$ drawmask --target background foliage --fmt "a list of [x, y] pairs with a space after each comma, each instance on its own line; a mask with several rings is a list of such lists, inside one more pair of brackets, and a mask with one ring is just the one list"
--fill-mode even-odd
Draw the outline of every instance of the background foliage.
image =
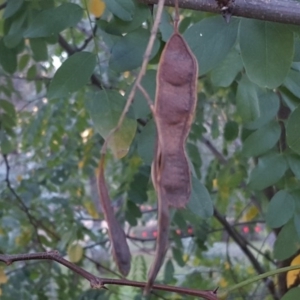
[[[136, 0], [78, 1], [48, 0], [11, 0], [1, 4], [0, 35], [0, 136], [2, 158], [0, 169], [0, 252], [10, 254], [34, 252], [56, 249], [87, 270], [104, 277], [117, 277], [95, 183], [95, 175], [104, 138], [117, 122], [142, 60], [153, 21], [152, 7], [141, 4]], [[180, 30], [199, 61], [200, 78], [197, 111], [186, 147], [193, 171], [193, 195], [187, 208], [173, 213], [170, 251], [158, 279], [167, 284], [204, 289], [225, 288], [259, 273], [292, 264], [298, 264], [300, 239], [300, 32], [298, 27], [250, 19], [232, 18], [228, 25], [222, 17], [201, 12], [181, 10]], [[150, 178], [155, 128], [147, 103], [139, 91], [120, 131], [116, 133], [111, 143], [106, 175], [116, 214], [126, 231], [133, 257], [130, 279], [144, 281], [154, 252], [156, 201]], [[7, 268], [0, 266], [1, 299], [141, 299], [140, 290], [127, 287], [110, 286], [108, 291], [91, 290], [86, 282], [54, 263], [30, 262], [16, 264]], [[300, 296], [298, 271], [241, 289], [228, 299], [295, 299]], [[153, 100], [155, 95], [157, 65], [164, 45], [172, 33], [172, 8], [165, 8], [148, 69], [142, 83]], [[155, 298], [178, 300], [179, 296], [160, 292]]]

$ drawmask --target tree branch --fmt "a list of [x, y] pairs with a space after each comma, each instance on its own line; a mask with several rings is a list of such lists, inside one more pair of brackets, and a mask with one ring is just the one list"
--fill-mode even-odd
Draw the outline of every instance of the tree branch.
[[49, 234], [56, 239], [59, 240], [59, 238], [56, 233], [51, 230], [40, 221], [35, 218], [30, 212], [28, 208], [25, 204], [21, 198], [12, 186], [10, 180], [10, 167], [7, 156], [6, 154], [3, 154], [4, 163], [6, 168], [6, 174], [5, 179], [6, 185], [11, 194], [13, 195], [18, 202], [20, 208], [26, 215], [30, 224], [31, 224], [34, 229], [37, 240], [42, 249], [44, 250], [44, 248], [39, 236], [38, 232], [38, 228], [39, 226]]
[[[216, 208], [214, 208], [214, 216], [224, 227], [233, 240], [238, 244], [241, 249], [248, 258], [252, 264], [254, 268], [258, 274], [262, 274], [266, 272], [265, 271], [258, 261], [249, 249], [248, 250], [247, 244], [243, 236], [233, 227], [228, 222]], [[267, 278], [264, 279], [266, 285], [270, 292], [274, 300], [279, 300], [279, 299], [276, 292], [275, 286], [273, 281]]]
[[[115, 285], [130, 286], [140, 288], [144, 288], [146, 284], [145, 282], [140, 282], [123, 279], [118, 279], [100, 278], [61, 257], [58, 251], [49, 251], [51, 252], [31, 253], [27, 254], [11, 255], [6, 255], [0, 254], [0, 261], [6, 263], [7, 266], [17, 261], [36, 260], [50, 260], [55, 261], [71, 270], [76, 273], [90, 282], [92, 288], [96, 288], [100, 289], [102, 288], [106, 289], [106, 285], [110, 284]], [[187, 288], [178, 287], [165, 285], [154, 284], [152, 288], [154, 290], [158, 290], [172, 292], [199, 297], [208, 300], [218, 300], [216, 290], [194, 290]]]
[[[263, 0], [237, 0], [232, 4], [232, 15], [236, 16], [243, 17], [288, 24], [300, 25], [300, 2], [293, 0], [273, 0], [269, 1]], [[221, 14], [221, 10], [218, 6], [217, 1], [213, 0], [179, 0], [179, 6], [183, 8], [208, 12], [217, 13]], [[159, 0], [138, 0], [142, 3], [147, 4], [156, 4]], [[166, 6], [174, 6], [175, 0], [166, 0]]]

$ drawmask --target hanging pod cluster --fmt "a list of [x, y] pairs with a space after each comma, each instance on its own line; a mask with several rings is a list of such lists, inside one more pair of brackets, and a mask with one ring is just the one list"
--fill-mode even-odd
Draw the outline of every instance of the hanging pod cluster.
[[[148, 282], [145, 289], [145, 294], [147, 294], [151, 288], [162, 264], [168, 247], [169, 217], [169, 206], [177, 208], [183, 208], [189, 200], [191, 193], [191, 177], [190, 170], [185, 150], [185, 145], [192, 123], [197, 101], [197, 90], [198, 64], [196, 59], [191, 50], [178, 30], [178, 25], [175, 20], [174, 32], [166, 44], [161, 56], [156, 80], [157, 86], [153, 115], [156, 123], [157, 133], [155, 156], [152, 165], [152, 180], [157, 194], [158, 202], [158, 233], [155, 258], [148, 275]], [[175, 10], [178, 18], [178, 10]]]

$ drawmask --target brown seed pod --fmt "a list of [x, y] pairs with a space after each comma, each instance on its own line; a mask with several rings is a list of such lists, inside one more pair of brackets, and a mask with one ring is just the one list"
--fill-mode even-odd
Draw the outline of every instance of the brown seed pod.
[[157, 84], [156, 96], [153, 113], [156, 122], [157, 132], [157, 140], [154, 160], [152, 166], [152, 179], [158, 198], [158, 233], [155, 259], [151, 267], [148, 277], [148, 281], [145, 290], [145, 295], [149, 292], [163, 262], [168, 246], [169, 218], [169, 206], [180, 208], [185, 206], [189, 200], [191, 193], [191, 176], [185, 150], [185, 143], [190, 130], [196, 106], [197, 96], [198, 63], [186, 42], [178, 32], [177, 27], [177, 22], [175, 22], [175, 31], [167, 43], [161, 56], [156, 80]]
[[105, 219], [108, 224], [108, 230], [111, 243], [112, 247], [113, 256], [116, 264], [120, 272], [123, 276], [127, 276], [130, 270], [131, 260], [131, 256], [129, 248], [127, 242], [125, 234], [121, 226], [115, 217], [114, 212], [111, 206], [111, 201], [108, 192], [104, 176], [104, 155], [101, 155], [100, 163], [98, 173], [98, 187], [100, 196], [100, 200], [102, 208], [104, 213]]

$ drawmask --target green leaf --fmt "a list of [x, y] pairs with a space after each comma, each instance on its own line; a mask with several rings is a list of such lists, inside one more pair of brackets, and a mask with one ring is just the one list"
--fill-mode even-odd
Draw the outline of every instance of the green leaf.
[[[141, 28], [136, 30], [129, 33], [123, 37], [118, 40], [113, 46], [111, 50], [110, 65], [111, 68], [118, 72], [122, 72], [135, 69], [141, 65], [143, 60], [143, 56], [150, 36], [150, 32], [145, 29]], [[150, 58], [153, 58], [159, 49], [160, 43], [156, 38], [153, 48], [152, 53]]]
[[238, 136], [239, 130], [238, 124], [234, 121], [229, 121], [225, 124], [224, 131], [224, 137], [226, 141], [231, 141], [235, 140]]
[[290, 68], [292, 62], [294, 50], [293, 37], [293, 33], [287, 25], [271, 22], [243, 18], [240, 23], [239, 34], [240, 49], [245, 68], [249, 79], [262, 87], [275, 88], [282, 84]]
[[267, 212], [266, 217], [266, 224], [272, 228], [278, 228], [284, 225], [293, 217], [295, 209], [295, 201], [293, 197], [287, 192], [285, 190], [281, 190], [274, 195], [269, 203]]
[[28, 69], [26, 78], [29, 80], [34, 80], [37, 74], [37, 72], [36, 65], [33, 65]]
[[56, 72], [50, 84], [47, 95], [49, 99], [58, 98], [68, 96], [73, 92], [77, 91], [87, 83], [94, 70], [96, 63], [96, 56], [89, 52], [78, 52], [68, 58], [60, 67]]
[[150, 11], [146, 4], [136, 3], [133, 15], [132, 20], [128, 21], [125, 21], [117, 17], [115, 17], [108, 23], [106, 27], [106, 31], [109, 32], [113, 31], [117, 29], [122, 33], [127, 33], [136, 29], [141, 26], [143, 22], [144, 22], [148, 19], [150, 15]]
[[285, 105], [292, 111], [293, 111], [297, 108], [300, 103], [300, 99], [293, 94], [286, 88], [282, 86], [280, 89], [282, 99]]
[[24, 0], [9, 0], [11, 1], [7, 1], [7, 3], [3, 16], [4, 19], [6, 19], [14, 15], [21, 7], [24, 2]]
[[132, 0], [104, 0], [106, 4], [107, 9], [110, 11], [115, 15], [124, 21], [131, 21], [133, 18], [134, 13], [135, 9], [135, 6]]
[[[105, 140], [106, 138], [113, 128], [115, 128], [118, 122], [126, 101], [124, 97], [117, 92], [112, 90], [111, 91], [107, 90], [105, 91], [101, 90], [101, 91], [94, 92], [89, 94], [86, 104], [96, 129]], [[137, 124], [135, 120], [126, 117], [120, 129], [111, 136], [110, 140], [108, 145], [116, 158], [120, 158], [124, 157], [127, 153], [134, 137], [136, 132]]]
[[284, 260], [290, 257], [297, 252], [300, 246], [300, 240], [299, 238], [293, 221], [289, 221], [281, 230], [275, 242], [274, 247], [274, 255], [275, 259], [282, 260]]
[[177, 263], [180, 267], [184, 267], [185, 265], [185, 261], [183, 260], [183, 256], [182, 249], [180, 249], [176, 247], [172, 247], [172, 251], [173, 257]]
[[300, 96], [300, 88], [299, 84], [300, 80], [300, 72], [295, 70], [290, 70], [284, 82], [285, 87], [293, 94], [297, 97], [299, 98]]
[[256, 190], [261, 190], [278, 182], [283, 176], [287, 169], [287, 164], [285, 158], [282, 156], [284, 155], [276, 154], [266, 156], [259, 158], [258, 164], [252, 171], [250, 175], [249, 187]]
[[137, 226], [138, 222], [137, 219], [141, 218], [142, 214], [139, 207], [133, 202], [129, 200], [128, 200], [126, 204], [126, 206], [125, 217], [128, 222], [131, 226]]
[[33, 53], [33, 58], [36, 62], [45, 61], [48, 59], [48, 55], [47, 44], [44, 38], [37, 38], [33, 39], [30, 39], [30, 43], [31, 49]]
[[28, 16], [28, 11], [23, 9], [12, 18], [8, 33], [4, 36], [4, 42], [7, 48], [14, 48], [16, 47], [22, 42], [23, 38], [23, 32], [25, 31], [27, 18]]
[[80, 261], [82, 259], [83, 255], [83, 247], [79, 244], [73, 244], [68, 247], [67, 252], [70, 262], [71, 262], [75, 263]]
[[17, 67], [17, 54], [13, 50], [6, 47], [2, 38], [0, 41], [0, 63], [5, 71], [9, 73], [13, 73], [16, 71]]
[[142, 132], [138, 134], [137, 145], [137, 150], [139, 155], [143, 161], [146, 165], [151, 165], [154, 157], [154, 151], [156, 136], [156, 126], [153, 120], [150, 120], [145, 126], [142, 130]]
[[[295, 211], [294, 218], [294, 225], [296, 229], [299, 239], [300, 239], [300, 214], [298, 210], [296, 213]], [[298, 199], [295, 200], [299, 200], [299, 196]], [[297, 206], [297, 201], [296, 204]]]
[[236, 49], [232, 49], [228, 54], [222, 63], [214, 69], [212, 70], [211, 77], [212, 82], [215, 86], [226, 87], [230, 86], [236, 77], [238, 73], [242, 70], [243, 66], [243, 65], [240, 54]]
[[287, 291], [286, 295], [285, 293], [284, 296], [280, 299], [283, 300], [291, 300], [300, 299], [300, 288], [298, 287], [294, 287]]
[[289, 166], [292, 171], [296, 177], [296, 178], [300, 180], [300, 156], [295, 154], [292, 154], [287, 156]]
[[1, 153], [4, 154], [8, 154], [13, 151], [13, 146], [11, 142], [8, 138], [4, 131], [2, 130], [0, 130], [0, 145]]
[[259, 116], [259, 117], [252, 121], [248, 122], [244, 125], [245, 127], [246, 128], [252, 130], [257, 129], [265, 125], [275, 118], [279, 109], [279, 104], [280, 104], [278, 95], [272, 91], [267, 90], [267, 91], [263, 90], [259, 90], [258, 93]]
[[263, 154], [274, 147], [278, 141], [280, 137], [281, 132], [281, 128], [277, 121], [273, 121], [268, 124], [260, 128], [251, 134], [247, 137], [243, 144], [242, 154], [247, 157], [258, 156]]
[[57, 34], [65, 29], [69, 27], [74, 27], [81, 19], [83, 15], [83, 10], [79, 5], [71, 3], [63, 3], [63, 4], [55, 8], [44, 10], [38, 13], [29, 25], [27, 29], [24, 33], [24, 38], [35, 38], [52, 36]]
[[175, 271], [173, 263], [171, 259], [168, 259], [168, 260], [165, 266], [164, 273], [164, 282], [167, 283], [171, 282], [174, 278], [174, 273]]
[[15, 107], [12, 103], [6, 100], [2, 99], [0, 99], [0, 113], [2, 108], [2, 110], [3, 110], [9, 115], [15, 118], [16, 118], [16, 114]]
[[245, 76], [240, 80], [240, 81], [238, 86], [236, 98], [237, 104], [237, 111], [240, 116], [241, 117], [243, 122], [248, 122], [252, 121], [256, 119], [260, 116], [260, 110], [258, 96], [258, 87], [254, 84]]
[[212, 216], [213, 214], [213, 204], [210, 196], [206, 188], [198, 179], [193, 176], [192, 177], [192, 192], [190, 200], [187, 205], [187, 208], [193, 213], [202, 218], [208, 218]]
[[299, 131], [300, 125], [300, 106], [298, 106], [290, 115], [287, 122], [286, 129], [287, 143], [290, 148], [299, 154], [300, 154], [300, 135]]
[[[146, 119], [149, 115], [151, 112], [148, 104], [147, 101], [141, 91], [138, 89], [136, 92], [132, 106], [134, 111], [135, 117], [137, 119]], [[148, 70], [144, 77], [143, 78], [141, 84], [143, 87], [147, 92], [151, 100], [154, 102], [156, 89], [156, 71], [152, 70]], [[132, 87], [130, 86], [126, 94], [127, 98], [132, 88]]]
[[[220, 64], [221, 62], [227, 55], [235, 43], [236, 42], [239, 20], [238, 18], [233, 18], [229, 24], [225, 23], [223, 18], [219, 16], [206, 18], [188, 28], [183, 35], [186, 41], [195, 55], [198, 61], [200, 76], [208, 72]], [[217, 48], [216, 45], [223, 45]]]
[[293, 61], [300, 62], [300, 38], [298, 37], [299, 38], [295, 38], [294, 45], [295, 49]]
[[148, 198], [147, 193], [150, 174], [150, 167], [148, 166], [142, 165], [144, 166], [140, 167], [138, 173], [134, 175], [133, 180], [130, 184], [128, 194], [128, 198], [135, 203], [141, 204], [147, 201]]
[[173, 20], [172, 22], [172, 18], [168, 12], [164, 8], [161, 19], [159, 26], [159, 30], [160, 30], [162, 36], [162, 40], [165, 42], [167, 42], [173, 33], [174, 31], [174, 27], [172, 26]]
[[19, 61], [18, 68], [19, 71], [23, 71], [27, 65], [30, 59], [30, 56], [27, 54], [23, 54], [25, 55], [22, 55]]

